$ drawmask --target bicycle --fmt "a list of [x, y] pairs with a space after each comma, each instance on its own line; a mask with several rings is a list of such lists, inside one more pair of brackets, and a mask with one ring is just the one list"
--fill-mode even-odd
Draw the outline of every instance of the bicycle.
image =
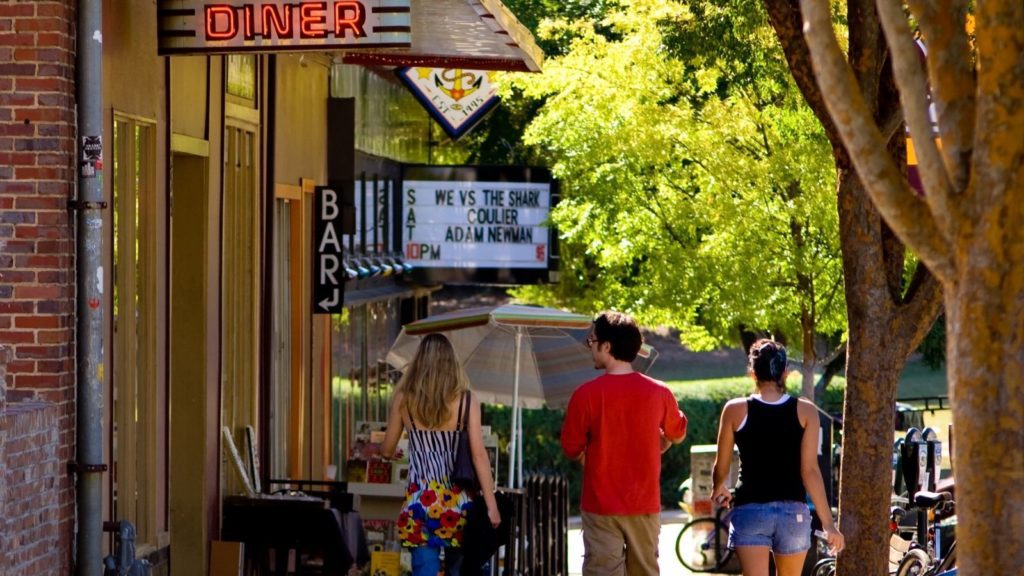
[[692, 572], [717, 572], [740, 573], [738, 558], [728, 546], [729, 520], [732, 512], [731, 508], [717, 507], [715, 515], [695, 518], [684, 524], [676, 540], [675, 548], [678, 559], [682, 565]]
[[911, 546], [900, 562], [895, 576], [937, 576], [941, 574], [948, 574], [951, 569], [955, 570], [956, 556], [956, 544], [955, 539], [943, 556], [941, 537], [942, 531], [934, 521], [930, 531], [928, 524], [928, 517], [933, 514], [941, 507], [953, 505], [951, 492], [937, 492], [919, 491], [914, 496], [914, 503], [918, 510], [918, 526], [916, 532], [916, 537]]

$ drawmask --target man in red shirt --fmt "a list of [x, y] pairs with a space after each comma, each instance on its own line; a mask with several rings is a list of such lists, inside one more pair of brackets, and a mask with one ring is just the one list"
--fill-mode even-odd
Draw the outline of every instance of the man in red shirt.
[[582, 528], [585, 552], [583, 576], [623, 575], [623, 569], [630, 576], [659, 574], [657, 555], [660, 526], [660, 487], [661, 453], [685, 438], [687, 420], [669, 388], [661, 382], [634, 371], [631, 364], [639, 352], [643, 339], [635, 320], [626, 314], [605, 311], [596, 319], [587, 340], [596, 368], [606, 370], [604, 374], [584, 384], [576, 390], [570, 400], [561, 433], [561, 443], [565, 455], [584, 464], [581, 503]]

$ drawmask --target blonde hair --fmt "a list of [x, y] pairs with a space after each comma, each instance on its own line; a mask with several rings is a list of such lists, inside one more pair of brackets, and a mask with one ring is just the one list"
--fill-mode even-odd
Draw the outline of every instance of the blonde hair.
[[429, 334], [421, 340], [415, 357], [405, 370], [398, 383], [398, 390], [403, 393], [403, 404], [412, 415], [413, 419], [428, 428], [437, 428], [445, 424], [451, 416], [450, 403], [469, 387], [468, 377], [460, 363], [449, 340], [441, 334]]

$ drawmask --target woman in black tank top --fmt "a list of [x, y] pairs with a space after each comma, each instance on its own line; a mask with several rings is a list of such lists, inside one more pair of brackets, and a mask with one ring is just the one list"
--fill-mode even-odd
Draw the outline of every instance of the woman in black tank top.
[[[806, 501], [808, 496], [813, 503], [833, 553], [838, 553], [844, 546], [843, 536], [834, 525], [817, 461], [819, 422], [816, 407], [809, 401], [788, 396], [783, 385], [788, 372], [785, 348], [773, 340], [761, 339], [750, 348], [748, 371], [756, 382], [757, 392], [749, 397], [730, 400], [722, 411], [718, 436], [718, 451], [713, 474], [714, 486], [712, 498], [721, 506], [733, 507], [728, 545], [736, 550], [745, 576], [767, 576], [770, 553], [774, 555], [778, 576], [799, 576], [807, 551], [810, 547], [811, 517]], [[734, 446], [740, 449], [740, 474], [734, 496], [727, 483]]]

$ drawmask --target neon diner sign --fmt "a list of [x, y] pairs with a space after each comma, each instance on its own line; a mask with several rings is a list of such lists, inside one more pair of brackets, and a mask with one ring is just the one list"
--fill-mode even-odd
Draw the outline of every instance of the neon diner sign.
[[332, 1], [236, 0], [161, 0], [158, 10], [159, 51], [161, 55], [204, 52], [280, 51], [310, 49], [389, 47], [407, 47], [411, 45], [411, 23], [410, 0], [336, 0]]

